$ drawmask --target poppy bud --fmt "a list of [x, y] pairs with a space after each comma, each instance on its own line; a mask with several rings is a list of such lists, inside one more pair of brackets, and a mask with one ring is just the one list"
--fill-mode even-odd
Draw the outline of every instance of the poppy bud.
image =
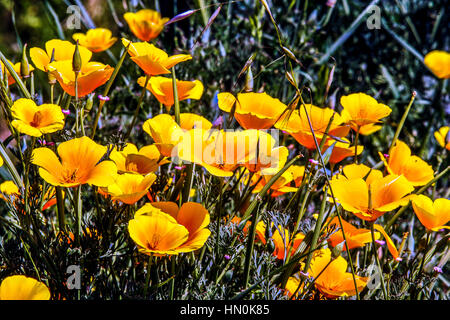
[[226, 282], [230, 282], [232, 280], [233, 274], [233, 270], [230, 270], [226, 272], [224, 276], [224, 281]]
[[30, 75], [30, 68], [28, 60], [26, 54], [26, 49], [27, 45], [26, 43], [23, 47], [22, 58], [20, 68], [21, 77], [24, 78], [28, 78]]
[[248, 70], [247, 70], [245, 86], [243, 91], [246, 92], [252, 92], [253, 90], [253, 75], [251, 70], [251, 66], [249, 66]]
[[335, 259], [339, 257], [340, 256], [345, 244], [345, 241], [342, 241], [334, 247], [331, 251], [331, 255], [332, 259]]
[[88, 112], [92, 109], [93, 103], [93, 98], [94, 94], [90, 94], [92, 95], [89, 95], [85, 105], [85, 108], [84, 108], [86, 112]]
[[80, 72], [82, 64], [81, 57], [79, 50], [78, 43], [78, 39], [77, 41], [73, 57], [72, 62], [72, 68], [73, 70], [76, 74]]
[[[49, 84], [54, 84], [56, 83], [56, 79], [52, 73], [48, 72], [47, 71], [48, 79]], [[53, 48], [52, 53], [50, 60], [50, 63], [54, 61], [55, 59], [55, 48]]]

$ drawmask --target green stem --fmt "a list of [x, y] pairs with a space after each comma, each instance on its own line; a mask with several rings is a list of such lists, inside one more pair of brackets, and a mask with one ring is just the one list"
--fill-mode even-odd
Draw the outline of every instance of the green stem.
[[177, 89], [176, 80], [175, 67], [172, 67], [171, 71], [172, 75], [173, 96], [174, 100], [175, 118], [175, 122], [179, 125], [180, 125], [180, 109], [178, 93]]
[[414, 101], [416, 96], [416, 92], [414, 90], [413, 92], [410, 101], [400, 121], [396, 131], [394, 135], [393, 139], [389, 148], [388, 154], [390, 154], [390, 153], [396, 142], [403, 127], [406, 120], [408, 114]]
[[389, 300], [389, 298], [387, 294], [386, 287], [385, 285], [383, 272], [379, 261], [375, 243], [374, 229], [374, 225], [373, 221], [370, 225], [371, 235], [372, 241], [372, 245], [373, 253], [376, 263], [377, 263], [378, 271], [380, 275], [381, 285], [383, 293], [384, 298], [385, 300]]
[[60, 187], [55, 187], [56, 196], [57, 204], [57, 214], [59, 230], [65, 233], [66, 232], [65, 221], [65, 214], [64, 197], [62, 193], [62, 188]]
[[144, 298], [146, 298], [150, 282], [150, 276], [151, 268], [153, 260], [153, 256], [151, 254], [149, 257], [147, 268], [147, 272], [145, 284], [144, 291]]

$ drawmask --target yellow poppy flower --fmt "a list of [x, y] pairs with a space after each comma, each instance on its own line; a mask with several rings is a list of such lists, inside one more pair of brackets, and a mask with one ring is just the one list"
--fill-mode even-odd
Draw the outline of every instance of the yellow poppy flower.
[[196, 129], [192, 129], [185, 133], [177, 146], [176, 152], [181, 160], [199, 164], [205, 168], [208, 172], [216, 176], [231, 176], [236, 169], [240, 166], [245, 166], [250, 172], [259, 172], [264, 175], [276, 174], [284, 165], [287, 159], [289, 153], [287, 147], [274, 147], [275, 143], [275, 139], [265, 132], [253, 129], [233, 132], [227, 131]]
[[[342, 219], [341, 219], [346, 239], [346, 243], [349, 249], [352, 249], [365, 246], [368, 243], [372, 243], [371, 230], [362, 228], [357, 228], [353, 225]], [[328, 239], [328, 244], [333, 247], [343, 242], [344, 241], [338, 217], [334, 217], [329, 223], [328, 228], [335, 229]], [[376, 240], [380, 238], [380, 233], [374, 233]], [[342, 250], [346, 250], [345, 244], [342, 248]]]
[[124, 18], [133, 34], [138, 38], [143, 41], [149, 41], [154, 39], [160, 34], [169, 18], [162, 18], [160, 13], [156, 11], [149, 9], [142, 9], [135, 13], [130, 12], [124, 13]]
[[[172, 79], [167, 78], [163, 77], [151, 77], [148, 83], [146, 88], [153, 94], [158, 101], [166, 106], [168, 112], [174, 103], [173, 90], [173, 83]], [[176, 80], [178, 99], [180, 101], [188, 99], [192, 99], [196, 100], [200, 99], [203, 93], [204, 88], [202, 82], [198, 80], [192, 81], [184, 81]], [[137, 81], [142, 88], [145, 84], [145, 77], [140, 77]]]
[[198, 164], [205, 168], [210, 174], [222, 177], [231, 176], [236, 169], [240, 166], [238, 158], [243, 160], [245, 149], [240, 149], [236, 147], [237, 141], [237, 132], [227, 132], [226, 135], [223, 131], [215, 130], [208, 130], [201, 128], [195, 128], [184, 133], [175, 150], [179, 159], [192, 163]]
[[49, 300], [51, 296], [50, 291], [44, 283], [40, 282], [33, 278], [27, 277], [23, 275], [16, 275], [7, 277], [1, 282], [0, 289], [0, 300]]
[[72, 38], [76, 41], [82, 46], [90, 50], [91, 52], [96, 53], [104, 51], [108, 49], [117, 41], [117, 37], [112, 37], [112, 34], [110, 30], [103, 28], [97, 28], [93, 29], [89, 29], [85, 34], [81, 33], [77, 33], [73, 34]]
[[203, 246], [209, 237], [211, 232], [207, 228], [210, 221], [210, 216], [208, 212], [201, 204], [190, 202], [184, 203], [179, 209], [177, 204], [173, 202], [155, 202], [150, 204], [146, 204], [135, 213], [134, 219], [130, 220], [128, 227], [130, 236], [136, 243], [140, 252], [150, 255], [170, 255], [197, 250]]
[[[347, 260], [340, 256], [331, 261], [331, 253], [330, 249], [321, 249], [315, 253], [311, 262], [308, 272], [311, 277], [315, 280], [314, 283], [317, 289], [323, 294], [329, 298], [335, 298], [343, 296], [352, 296], [356, 294], [353, 278], [351, 273], [347, 272]], [[361, 292], [365, 287], [369, 279], [368, 278], [355, 275], [358, 292]]]
[[57, 151], [61, 161], [60, 161], [55, 153], [49, 148], [37, 148], [33, 150], [33, 156], [32, 163], [40, 167], [39, 172], [42, 178], [50, 184], [56, 186], [73, 187], [88, 183], [89, 184], [101, 187], [106, 187], [114, 183], [117, 172], [117, 168], [113, 161], [105, 161], [99, 162], [107, 151], [107, 147], [99, 145], [89, 138], [84, 136], [80, 138], [76, 138], [62, 143], [58, 146]]
[[125, 173], [117, 176], [115, 181], [116, 182], [105, 187], [98, 188], [100, 193], [106, 196], [111, 196], [111, 200], [116, 201], [120, 201], [127, 204], [133, 204], [140, 200], [144, 196], [145, 196], [149, 189], [156, 179], [156, 175], [154, 173], [150, 173], [144, 176], [136, 174], [129, 173]]
[[438, 78], [442, 79], [446, 79], [450, 78], [450, 53], [445, 51], [435, 50], [428, 53], [424, 58], [424, 63]]
[[0, 184], [0, 192], [6, 195], [17, 195], [19, 194], [19, 190], [16, 184], [12, 181], [8, 180], [9, 181], [4, 181], [4, 182]]
[[412, 199], [412, 206], [414, 211], [416, 215], [420, 221], [428, 230], [437, 231], [444, 228], [450, 229], [450, 226], [445, 226], [450, 219], [450, 199], [441, 198], [437, 199], [433, 202], [429, 197], [422, 195], [418, 195]]
[[170, 115], [166, 114], [160, 114], [148, 120], [143, 124], [143, 130], [152, 137], [155, 143], [154, 144], [158, 149], [163, 156], [168, 157], [172, 157], [172, 150], [180, 141], [182, 137], [184, 132], [181, 128]]
[[111, 152], [110, 159], [114, 161], [117, 167], [119, 173], [135, 173], [143, 175], [156, 171], [160, 165], [167, 163], [167, 162], [161, 154], [156, 146], [154, 145], [145, 146], [138, 150], [136, 146], [132, 143], [128, 143], [122, 151], [118, 151], [115, 147]]
[[[8, 81], [8, 85], [11, 85], [15, 83], [15, 80], [9, 72], [6, 67], [0, 59], [0, 67], [3, 75], [6, 72], [7, 77]], [[13, 63], [9, 60], [7, 60], [19, 77], [22, 78], [21, 75], [21, 62]], [[30, 65], [30, 71], [32, 71], [34, 70], [33, 66]]]
[[434, 136], [441, 147], [445, 148], [448, 150], [450, 150], [450, 137], [449, 133], [450, 127], [448, 126], [444, 126], [434, 133]]
[[332, 180], [340, 179], [344, 179], [348, 180], [362, 178], [360, 179], [364, 179], [368, 186], [372, 181], [383, 178], [383, 174], [380, 170], [372, 169], [367, 166], [363, 164], [351, 164], [346, 166], [342, 170], [344, 174], [337, 174], [332, 177]]
[[375, 124], [380, 122], [380, 119], [387, 117], [391, 112], [391, 108], [386, 105], [377, 102], [375, 99], [368, 95], [363, 93], [356, 93], [341, 97], [340, 101], [343, 108], [341, 115], [345, 123], [348, 123], [355, 132], [359, 131], [360, 134], [366, 135], [374, 132], [380, 129], [380, 126], [375, 126]]
[[[45, 46], [45, 51], [40, 48], [34, 47], [30, 49], [30, 57], [35, 66], [39, 69], [46, 72], [49, 70], [48, 68], [51, 61], [52, 53], [54, 51], [54, 61], [62, 61], [66, 60], [70, 61], [71, 65], [73, 57], [75, 51], [76, 45], [68, 41], [57, 39], [46, 41]], [[92, 54], [93, 53], [86, 48], [79, 46], [79, 50], [81, 58], [82, 65], [86, 64], [91, 58]]]
[[218, 94], [218, 105], [220, 109], [226, 112], [231, 112], [233, 105], [236, 105], [234, 112], [234, 116], [240, 125], [245, 129], [267, 129], [271, 128], [287, 108], [287, 106], [277, 99], [272, 97], [265, 93], [238, 93], [237, 98], [235, 98], [231, 93], [226, 92]]
[[122, 38], [122, 42], [125, 47], [128, 47], [128, 53], [130, 54], [131, 58], [147, 75], [152, 76], [170, 73], [169, 69], [181, 62], [192, 59], [192, 55], [182, 54], [174, 55], [169, 57], [167, 53], [162, 50], [157, 48], [152, 44], [145, 42], [138, 42], [130, 43], [129, 40]]
[[410, 198], [409, 194], [415, 189], [408, 180], [403, 176], [389, 175], [388, 176], [376, 179], [368, 183], [361, 178], [353, 179], [332, 179], [330, 183], [337, 201], [340, 203], [345, 210], [351, 212], [361, 219], [368, 221], [374, 221], [385, 213], [393, 210], [400, 206], [408, 204]]
[[211, 129], [212, 125], [212, 123], [208, 120], [201, 116], [193, 113], [180, 113], [180, 127], [184, 130], [190, 130], [196, 128], [201, 128], [207, 130]]
[[431, 165], [429, 165], [419, 157], [411, 155], [411, 150], [404, 142], [397, 140], [395, 145], [390, 152], [387, 162], [384, 156], [380, 152], [379, 154], [383, 161], [389, 173], [398, 175], [402, 175], [414, 186], [422, 186], [426, 184], [434, 178], [434, 172]]
[[[270, 188], [272, 192], [271, 196], [275, 197], [291, 192], [296, 192], [299, 184], [295, 183], [296, 180], [301, 179], [304, 173], [304, 167], [296, 166], [291, 166], [274, 182]], [[262, 175], [262, 177], [260, 173], [255, 173], [252, 177], [252, 182], [257, 183], [252, 192], [253, 193], [259, 193], [263, 188], [270, 180], [274, 175]], [[296, 186], [291, 186], [293, 182]], [[299, 168], [303, 168], [302, 172]]]
[[[316, 139], [319, 145], [324, 136], [324, 134], [333, 114], [335, 115], [328, 131], [329, 135], [327, 141], [333, 137], [343, 137], [347, 135], [350, 129], [348, 126], [343, 125], [343, 120], [340, 115], [336, 113], [331, 108], [321, 108], [307, 103], [306, 107]], [[287, 113], [281, 117], [281, 118], [275, 125], [276, 128], [283, 130], [290, 134], [295, 140], [308, 149], [315, 150], [316, 148], [313, 135], [312, 135], [307, 115], [303, 106], [299, 110], [295, 110], [289, 114]]]
[[[100, 86], [107, 82], [115, 69], [107, 65], [97, 62], [90, 61], [82, 65], [81, 70], [77, 78], [78, 90], [78, 97], [83, 97], [91, 93]], [[62, 61], [56, 61], [49, 64], [48, 67], [49, 72], [55, 77], [64, 91], [71, 96], [75, 96], [75, 73], [72, 66], [72, 60], [66, 60]]]
[[17, 100], [16, 100], [11, 108], [11, 114], [14, 119], [10, 124], [21, 133], [23, 133], [35, 137], [39, 137], [44, 134], [51, 133], [61, 130], [64, 126], [64, 115], [61, 110], [60, 106], [53, 104], [43, 104], [39, 106], [31, 99], [22, 98]]

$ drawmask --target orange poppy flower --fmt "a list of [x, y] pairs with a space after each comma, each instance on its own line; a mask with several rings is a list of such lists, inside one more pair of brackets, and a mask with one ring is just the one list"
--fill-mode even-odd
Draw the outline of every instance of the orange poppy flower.
[[[272, 197], [276, 197], [290, 192], [296, 192], [301, 183], [301, 179], [303, 178], [305, 167], [301, 166], [292, 165], [274, 182], [270, 188], [272, 191]], [[252, 180], [255, 184], [258, 180], [259, 181], [251, 193], [258, 193], [261, 191], [265, 184], [269, 182], [273, 175], [265, 175], [261, 176], [259, 173], [253, 174]]]
[[400, 206], [408, 204], [410, 198], [409, 194], [415, 189], [408, 180], [403, 176], [389, 175], [388, 176], [372, 180], [369, 184], [361, 178], [353, 179], [332, 179], [330, 183], [337, 201], [340, 203], [345, 210], [351, 212], [361, 219], [368, 221], [374, 221], [385, 213], [393, 210]]
[[149, 41], [154, 39], [160, 34], [169, 18], [162, 18], [159, 12], [149, 9], [142, 9], [135, 13], [131, 12], [124, 13], [124, 18], [133, 34], [138, 38], [143, 41]]
[[438, 231], [443, 228], [450, 229], [450, 226], [445, 226], [450, 219], [450, 200], [445, 198], [441, 198], [437, 199], [433, 202], [429, 197], [422, 195], [418, 195], [412, 199], [412, 206], [415, 213], [418, 218], [422, 224], [429, 230], [434, 231]]
[[450, 137], [449, 133], [450, 127], [448, 126], [444, 126], [434, 133], [434, 136], [441, 147], [445, 148], [448, 150], [450, 150]]
[[60, 106], [53, 104], [43, 104], [39, 106], [31, 99], [22, 98], [17, 100], [16, 100], [11, 108], [11, 114], [14, 119], [10, 124], [21, 133], [23, 133], [35, 137], [39, 137], [44, 134], [51, 133], [61, 130], [64, 126], [64, 115], [61, 110]]
[[230, 112], [235, 104], [234, 116], [240, 125], [245, 129], [270, 129], [288, 107], [277, 99], [272, 97], [265, 93], [238, 93], [237, 99], [230, 93], [226, 92], [218, 94], [218, 105], [220, 109], [226, 112]]
[[15, 275], [7, 277], [1, 282], [0, 289], [0, 300], [49, 300], [51, 296], [50, 291], [47, 286], [43, 283], [33, 278], [22, 275]]
[[446, 79], [450, 78], [450, 53], [445, 51], [435, 50], [428, 53], [424, 58], [424, 62], [427, 67], [432, 71], [435, 76], [441, 79]]
[[145, 146], [138, 150], [136, 146], [132, 143], [128, 143], [122, 151], [118, 151], [115, 147], [111, 152], [110, 159], [114, 161], [117, 167], [119, 173], [135, 173], [143, 175], [156, 171], [160, 165], [167, 163], [167, 162], [161, 154], [156, 146], [154, 145]]
[[[358, 228], [342, 219], [341, 219], [346, 239], [346, 246], [348, 243], [348, 248], [352, 249], [360, 247], [364, 247], [368, 243], [372, 243], [371, 231], [368, 229]], [[328, 239], [328, 242], [330, 246], [334, 247], [344, 241], [338, 217], [334, 217], [328, 224], [328, 228], [334, 228], [333, 232]], [[375, 233], [375, 238], [376, 240], [380, 238], [379, 233]], [[345, 244], [342, 248], [342, 250], [346, 250]]]
[[380, 152], [379, 154], [383, 161], [389, 173], [398, 175], [402, 175], [414, 186], [421, 186], [426, 184], [434, 178], [434, 172], [431, 166], [417, 156], [412, 156], [410, 148], [402, 141], [397, 140], [395, 145], [390, 152], [387, 162], [384, 156]]
[[210, 216], [208, 212], [201, 204], [190, 202], [184, 203], [179, 209], [176, 203], [172, 202], [155, 202], [151, 204], [147, 203], [135, 213], [134, 219], [130, 220], [128, 227], [130, 236], [136, 243], [140, 252], [149, 255], [154, 255], [158, 256], [167, 255], [172, 255], [196, 250], [202, 247], [209, 237], [211, 232], [207, 228], [210, 220]]
[[[333, 137], [343, 137], [347, 135], [350, 129], [349, 127], [343, 125], [343, 119], [333, 110], [329, 108], [321, 108], [310, 104], [306, 104], [306, 108], [308, 113], [315, 136], [319, 145], [324, 136], [324, 134], [333, 114], [335, 115], [328, 131], [329, 136], [327, 140]], [[303, 106], [299, 110], [295, 110], [289, 114], [287, 112], [275, 125], [275, 127], [288, 133], [298, 142], [305, 147], [312, 150], [316, 149], [314, 138], [309, 125], [308, 118]]]
[[[347, 260], [340, 256], [331, 261], [331, 250], [327, 248], [319, 250], [315, 253], [311, 261], [308, 271], [309, 275], [314, 279], [314, 283], [317, 289], [323, 294], [329, 298], [335, 298], [343, 296], [352, 296], [356, 294], [353, 278], [351, 273], [347, 272]], [[358, 292], [361, 292], [365, 287], [369, 279], [368, 278], [355, 275]]]
[[[70, 61], [71, 65], [73, 57], [75, 51], [76, 45], [68, 41], [57, 39], [46, 41], [45, 46], [45, 52], [43, 49], [35, 47], [30, 49], [30, 57], [35, 66], [39, 69], [46, 72], [50, 70], [48, 68], [51, 61], [53, 50], [54, 52], [54, 61], [62, 61], [66, 60]], [[93, 53], [86, 48], [79, 46], [79, 50], [81, 58], [82, 65], [86, 64], [91, 58], [92, 54]]]
[[[172, 79], [167, 78], [163, 77], [151, 77], [148, 83], [146, 88], [153, 94], [158, 101], [166, 106], [166, 110], [169, 111], [171, 107], [174, 103], [173, 90], [173, 83]], [[184, 81], [176, 80], [178, 99], [180, 101], [188, 99], [192, 99], [196, 100], [200, 99], [203, 93], [204, 88], [202, 83], [198, 80], [192, 81]], [[142, 88], [145, 84], [145, 77], [140, 77], [137, 81]]]
[[39, 172], [42, 178], [50, 184], [56, 186], [71, 187], [75, 187], [86, 183], [101, 187], [106, 187], [114, 183], [117, 172], [117, 168], [113, 161], [105, 161], [99, 162], [107, 151], [107, 147], [99, 145], [89, 138], [84, 136], [80, 138], [76, 138], [62, 143], [58, 146], [57, 151], [61, 161], [59, 160], [57, 156], [51, 149], [42, 147], [33, 150], [33, 154], [32, 163], [40, 167]]
[[170, 73], [169, 69], [181, 62], [192, 59], [191, 55], [182, 54], [174, 55], [169, 57], [167, 53], [162, 50], [157, 48], [152, 44], [145, 42], [138, 42], [130, 43], [129, 40], [122, 38], [122, 42], [125, 47], [128, 47], [128, 53], [130, 54], [131, 58], [147, 75], [152, 76]]
[[147, 191], [156, 179], [156, 175], [154, 173], [150, 173], [144, 176], [142, 175], [130, 173], [125, 173], [117, 176], [115, 182], [116, 183], [111, 184], [106, 187], [100, 187], [98, 192], [106, 196], [111, 196], [111, 200], [116, 201], [120, 201], [126, 204], [134, 204], [146, 195]]
[[[335, 140], [328, 140], [325, 144], [321, 153], [325, 153], [327, 149], [333, 145], [336, 142], [332, 150], [329, 160], [330, 163], [335, 164], [343, 160], [348, 157], [355, 156], [355, 147], [351, 145], [349, 141], [344, 138], [340, 138], [347, 142], [343, 142]], [[361, 145], [357, 145], [357, 155], [361, 154], [364, 148], [365, 147]]]
[[374, 125], [380, 122], [380, 119], [387, 117], [392, 112], [391, 108], [386, 105], [377, 102], [375, 99], [368, 95], [363, 93], [356, 93], [341, 97], [340, 101], [343, 108], [341, 115], [344, 121], [349, 124], [354, 131], [364, 135], [370, 134], [380, 129], [382, 127]]
[[73, 34], [72, 38], [76, 41], [82, 46], [90, 50], [91, 52], [96, 53], [104, 51], [108, 49], [117, 41], [117, 37], [112, 37], [112, 34], [110, 30], [103, 28], [97, 28], [93, 29], [89, 29], [85, 34], [81, 33], [77, 33]]
[[[301, 233], [297, 233], [292, 241], [289, 242], [290, 237], [290, 233], [288, 229], [283, 228], [280, 224], [273, 233], [271, 238], [274, 244], [275, 248], [273, 254], [277, 259], [281, 260], [285, 260], [289, 253], [291, 258], [296, 252], [296, 251], [303, 240], [305, 235]], [[263, 244], [266, 244], [265, 231], [266, 227], [264, 223], [260, 226], [260, 230], [258, 234], [260, 239]], [[273, 228], [273, 222], [272, 225]]]
[[[78, 97], [83, 97], [91, 93], [100, 86], [107, 82], [115, 69], [107, 65], [93, 61], [83, 64], [77, 79], [78, 89]], [[48, 67], [49, 72], [54, 76], [61, 86], [64, 91], [71, 96], [75, 96], [75, 73], [72, 66], [72, 60], [65, 60], [63, 61], [56, 61], [49, 64]]]

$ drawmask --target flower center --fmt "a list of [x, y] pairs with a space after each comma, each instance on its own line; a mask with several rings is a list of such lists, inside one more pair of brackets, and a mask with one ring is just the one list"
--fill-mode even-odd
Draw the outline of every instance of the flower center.
[[42, 119], [42, 115], [40, 111], [38, 111], [34, 114], [32, 122], [30, 122], [30, 126], [35, 127], [35, 128], [39, 127]]

